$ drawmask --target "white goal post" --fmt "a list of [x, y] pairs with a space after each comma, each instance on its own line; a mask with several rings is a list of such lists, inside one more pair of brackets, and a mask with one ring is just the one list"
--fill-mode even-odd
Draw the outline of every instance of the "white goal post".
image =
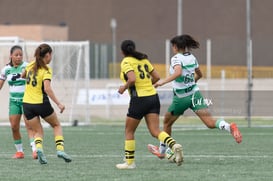
[[[87, 103], [82, 105], [78, 105], [76, 101], [78, 94], [78, 89], [83, 89], [87, 91], [89, 89], [90, 75], [90, 50], [88, 41], [45, 41], [41, 42], [25, 41], [19, 39], [8, 41], [7, 37], [3, 39], [0, 38], [0, 68], [2, 69], [9, 61], [10, 52], [10, 48], [15, 45], [20, 45], [23, 49], [24, 60], [28, 62], [34, 60], [34, 52], [37, 47], [42, 43], [47, 43], [52, 47], [53, 51], [53, 57], [50, 66], [53, 70], [52, 86], [59, 100], [67, 107], [63, 114], [57, 115], [62, 123], [72, 124], [76, 120], [80, 123], [89, 124], [91, 119], [90, 112], [89, 108]], [[1, 97], [1, 101], [0, 120], [8, 121], [8, 101], [9, 103], [8, 94], [9, 96], [7, 81], [4, 89], [0, 91]], [[59, 112], [56, 106], [52, 102], [52, 105], [55, 109], [57, 114]]]

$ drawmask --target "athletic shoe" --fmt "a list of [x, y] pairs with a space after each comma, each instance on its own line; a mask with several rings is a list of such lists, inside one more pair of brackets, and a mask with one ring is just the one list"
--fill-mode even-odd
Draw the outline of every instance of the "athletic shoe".
[[37, 150], [38, 160], [40, 163], [41, 164], [47, 164], [47, 160], [42, 150]]
[[17, 159], [23, 159], [24, 157], [24, 153], [22, 152], [16, 152], [12, 157], [12, 158]]
[[36, 151], [33, 151], [32, 156], [33, 159], [38, 159], [38, 156]]
[[165, 158], [165, 154], [161, 154], [159, 151], [159, 150], [158, 146], [152, 145], [153, 144], [149, 144], [147, 145], [149, 152], [150, 152], [156, 156], [161, 159]]
[[230, 130], [232, 135], [236, 141], [237, 143], [241, 143], [242, 141], [242, 136], [236, 124], [235, 123], [231, 123], [230, 126]]
[[175, 161], [178, 167], [179, 166], [182, 164], [183, 160], [182, 146], [179, 144], [174, 144], [172, 148], [172, 149], [174, 153], [175, 159]]
[[116, 168], [121, 169], [135, 169], [136, 167], [135, 162], [131, 163], [133, 164], [129, 164], [126, 162], [119, 164], [116, 165]]
[[65, 162], [71, 162], [72, 160], [70, 156], [63, 151], [57, 151], [57, 157], [64, 159]]

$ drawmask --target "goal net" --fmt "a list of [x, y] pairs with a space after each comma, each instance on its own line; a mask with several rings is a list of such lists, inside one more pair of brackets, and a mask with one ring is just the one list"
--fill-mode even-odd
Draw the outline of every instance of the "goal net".
[[[34, 60], [34, 53], [36, 48], [42, 43], [47, 43], [52, 47], [53, 51], [53, 57], [51, 62], [49, 66], [52, 68], [53, 72], [52, 86], [55, 93], [58, 98], [66, 107], [65, 111], [58, 116], [61, 122], [71, 124], [77, 120], [77, 122], [86, 124], [90, 123], [90, 112], [88, 109], [88, 104], [82, 104], [80, 105], [76, 102], [79, 89], [84, 90], [89, 90], [90, 71], [89, 58], [90, 60], [89, 51], [90, 53], [89, 45], [89, 41], [79, 41], [75, 42], [61, 41], [56, 42], [52, 41], [46, 42], [36, 42], [22, 41], [17, 39], [10, 41], [6, 38], [2, 39], [0, 38], [0, 58], [1, 60], [0, 65], [1, 69], [11, 60], [9, 59], [10, 53], [10, 48], [15, 45], [20, 45], [23, 49], [24, 60], [28, 62]], [[8, 94], [9, 96], [7, 81], [1, 92], [1, 109], [0, 120], [8, 121]], [[59, 113], [58, 109], [52, 101], [52, 106], [54, 107], [57, 114]]]

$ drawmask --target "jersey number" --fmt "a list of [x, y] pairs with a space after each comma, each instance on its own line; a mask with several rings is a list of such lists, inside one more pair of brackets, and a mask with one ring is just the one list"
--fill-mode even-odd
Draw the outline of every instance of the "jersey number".
[[32, 71], [29, 71], [27, 74], [26, 80], [27, 84], [30, 84], [30, 82], [32, 86], [35, 87], [37, 85], [37, 81], [35, 73], [34, 75]]
[[144, 64], [144, 66], [140, 65], [138, 65], [139, 77], [142, 79], [148, 78], [149, 79], [150, 78], [149, 69], [147, 64]]
[[186, 74], [184, 79], [184, 83], [187, 84], [191, 82], [194, 82], [194, 73], [190, 74]]

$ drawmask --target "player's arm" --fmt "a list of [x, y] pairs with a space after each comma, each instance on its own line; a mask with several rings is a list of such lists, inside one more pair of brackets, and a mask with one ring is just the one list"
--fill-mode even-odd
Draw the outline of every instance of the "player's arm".
[[123, 94], [127, 88], [128, 89], [131, 85], [132, 86], [135, 84], [136, 78], [135, 74], [133, 70], [130, 71], [126, 73], [127, 79], [126, 83], [124, 85], [120, 86], [118, 92], [121, 94]]
[[26, 78], [26, 72], [27, 74], [26, 70], [23, 70], [21, 74], [21, 78]]
[[152, 77], [152, 84], [154, 84], [160, 80], [160, 76], [158, 72], [154, 69], [150, 72], [150, 74]]
[[5, 80], [0, 79], [0, 90], [1, 90], [4, 84]]
[[0, 90], [1, 90], [7, 77], [6, 76], [4, 72], [6, 72], [2, 69], [0, 73]]
[[196, 82], [203, 77], [201, 70], [198, 68], [196, 68], [195, 71], [195, 82]]
[[51, 100], [59, 107], [60, 111], [61, 114], [64, 111], [65, 107], [63, 104], [61, 104], [55, 95], [54, 92], [51, 87], [51, 81], [49, 79], [45, 79], [43, 82], [44, 86], [44, 90]]
[[174, 72], [173, 74], [169, 76], [165, 79], [158, 81], [155, 85], [155, 87], [162, 86], [165, 84], [170, 82], [181, 76], [182, 72], [182, 68], [180, 64], [176, 64], [178, 65], [174, 65]]

